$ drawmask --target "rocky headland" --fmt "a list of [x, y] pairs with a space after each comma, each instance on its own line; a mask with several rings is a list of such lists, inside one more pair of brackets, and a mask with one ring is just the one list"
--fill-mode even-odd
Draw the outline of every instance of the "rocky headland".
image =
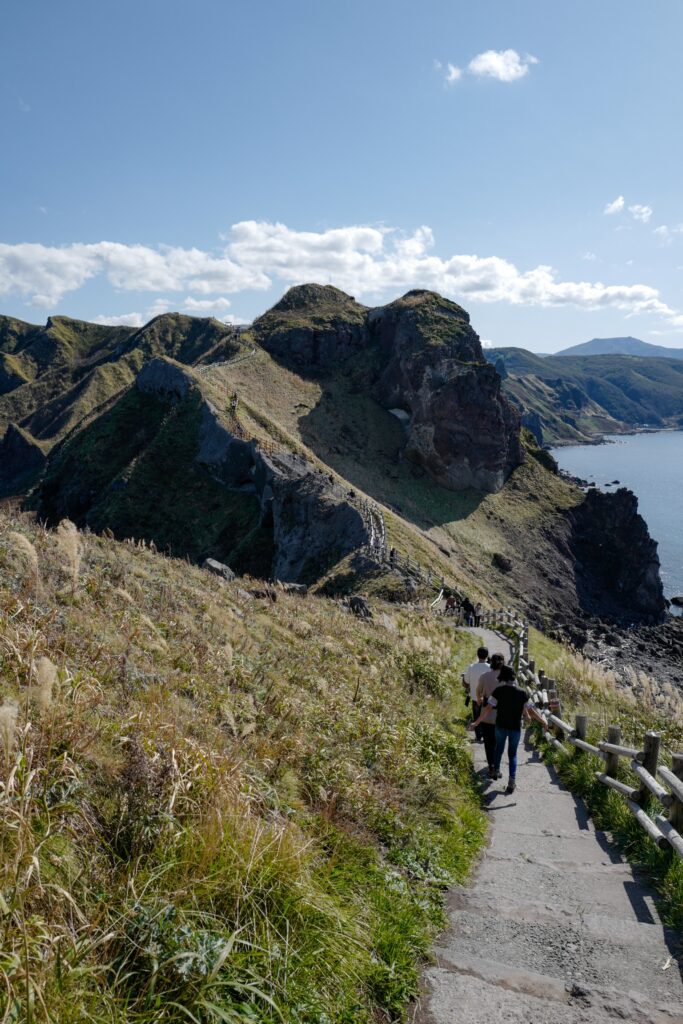
[[[32, 487], [27, 503], [51, 523], [66, 516], [93, 530], [153, 540], [159, 548], [197, 560], [215, 558], [239, 573], [324, 586], [329, 594], [347, 570], [342, 563], [353, 556], [361, 589], [367, 562], [357, 556], [374, 538], [365, 502], [387, 521], [388, 544], [468, 593], [525, 610], [533, 623], [586, 648], [595, 622], [613, 629], [662, 623], [666, 615], [656, 550], [630, 492], [588, 493], [557, 473], [555, 462], [539, 444], [540, 415], [531, 410], [523, 418], [506, 391], [509, 369], [488, 362], [465, 309], [431, 291], [415, 290], [388, 304], [370, 309], [332, 286], [296, 286], [250, 327], [239, 332], [216, 322], [167, 314], [138, 330], [106, 328], [55, 317], [44, 329], [5, 324], [6, 367], [0, 413], [8, 425], [3, 442], [5, 483], [15, 495]], [[577, 405], [583, 400], [572, 383], [562, 392]]]

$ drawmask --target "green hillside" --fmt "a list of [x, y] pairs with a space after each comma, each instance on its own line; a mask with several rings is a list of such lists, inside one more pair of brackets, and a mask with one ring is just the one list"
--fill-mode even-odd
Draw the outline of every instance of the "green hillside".
[[446, 886], [464, 881], [486, 830], [469, 758], [458, 673], [472, 657], [472, 640], [427, 614], [375, 605], [376, 620], [360, 622], [331, 599], [278, 596], [277, 604], [250, 597], [248, 579], [229, 585], [182, 561], [76, 530], [66, 522], [54, 533], [0, 512], [0, 768], [3, 797], [0, 801], [0, 1007], [7, 1020], [91, 1024], [225, 1024], [314, 1024], [400, 1020], [418, 987], [420, 963], [444, 920]]
[[[38, 442], [45, 451], [96, 412], [103, 409], [129, 386], [144, 363], [156, 355], [167, 355], [192, 365], [204, 359], [217, 360], [228, 358], [241, 349], [234, 329], [211, 319], [199, 319], [176, 314], [165, 314], [154, 319], [140, 329], [103, 326], [61, 317], [50, 317], [45, 327], [30, 325], [8, 317], [0, 317], [0, 441], [10, 423], [15, 424], [30, 440]], [[6, 493], [12, 482], [4, 480], [0, 465], [0, 494]]]
[[657, 427], [677, 426], [683, 423], [683, 361], [677, 359], [620, 355], [552, 356], [542, 357], [522, 349], [502, 348], [487, 351], [487, 358], [506, 369], [505, 389], [525, 412], [537, 414], [543, 427], [543, 439], [548, 442], [580, 442], [594, 439], [604, 432], [618, 432], [644, 426]]

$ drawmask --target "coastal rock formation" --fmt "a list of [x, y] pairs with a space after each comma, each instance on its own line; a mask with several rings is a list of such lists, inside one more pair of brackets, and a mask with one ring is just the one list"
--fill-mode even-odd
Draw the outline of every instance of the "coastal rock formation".
[[519, 415], [501, 391], [501, 379], [495, 368], [485, 361], [478, 335], [471, 328], [468, 315], [461, 307], [431, 291], [416, 290], [385, 306], [367, 310], [348, 295], [330, 286], [305, 285], [290, 289], [279, 303], [253, 325], [261, 345], [276, 357], [301, 372], [315, 375], [341, 365], [354, 356], [365, 355], [368, 362], [368, 382], [381, 405], [395, 413], [405, 413], [406, 433], [405, 454], [445, 487], [456, 490], [471, 488], [485, 492], [498, 492], [513, 469], [523, 461]]
[[637, 497], [630, 490], [621, 488], [612, 494], [590, 489], [586, 494], [585, 500], [570, 513], [571, 534], [570, 543], [575, 558], [577, 589], [582, 608], [587, 612], [601, 615], [610, 614], [616, 618], [649, 623], [661, 622], [667, 610], [659, 571], [660, 565], [656, 542], [650, 537], [647, 525], [638, 511]]
[[436, 481], [453, 490], [471, 488], [486, 492], [499, 491], [512, 470], [523, 461], [519, 415], [501, 391], [501, 379], [495, 367], [485, 361], [479, 338], [470, 325], [468, 314], [459, 306], [430, 291], [411, 291], [395, 302], [368, 313], [369, 325], [378, 342], [384, 365], [374, 391], [385, 408], [405, 408], [409, 415], [406, 455], [421, 464]]

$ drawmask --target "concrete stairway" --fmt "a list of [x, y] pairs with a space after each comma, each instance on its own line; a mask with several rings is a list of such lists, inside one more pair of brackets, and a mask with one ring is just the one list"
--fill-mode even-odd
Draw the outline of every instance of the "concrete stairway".
[[[683, 1024], [683, 986], [675, 949], [682, 938], [666, 931], [660, 924], [650, 889], [593, 826], [580, 801], [564, 788], [527, 742], [520, 746], [517, 791], [509, 797], [502, 794], [507, 780], [507, 764], [503, 763], [504, 779], [488, 785], [486, 801], [491, 820], [491, 842], [472, 886], [451, 895], [451, 926], [436, 950], [436, 963], [426, 971], [424, 996], [414, 1018], [424, 1024], [605, 1024], [626, 1021], [641, 1024]], [[482, 746], [474, 745], [476, 767], [484, 773], [485, 763]]]

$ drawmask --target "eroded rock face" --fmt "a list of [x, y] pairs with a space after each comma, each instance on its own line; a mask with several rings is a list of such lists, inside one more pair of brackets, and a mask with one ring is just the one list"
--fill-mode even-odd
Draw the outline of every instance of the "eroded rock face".
[[420, 464], [442, 485], [455, 490], [470, 488], [486, 492], [499, 491], [512, 470], [523, 461], [519, 414], [501, 392], [501, 379], [495, 368], [484, 360], [479, 337], [470, 326], [468, 314], [457, 305], [432, 292], [414, 291], [387, 306], [371, 311], [368, 316], [371, 332], [376, 338], [385, 364], [374, 391], [385, 408], [404, 408], [409, 414], [406, 454]]
[[610, 614], [619, 619], [655, 623], [663, 621], [666, 611], [656, 542], [650, 537], [647, 525], [638, 511], [637, 497], [630, 490], [621, 488], [613, 493], [604, 493], [597, 490], [588, 491], [584, 501], [570, 513], [571, 535], [570, 543], [576, 562], [577, 591], [582, 609], [593, 614]]
[[486, 492], [499, 490], [514, 467], [523, 461], [519, 415], [501, 391], [501, 379], [495, 368], [484, 360], [479, 337], [470, 326], [468, 314], [458, 305], [430, 291], [416, 290], [385, 306], [368, 310], [334, 287], [307, 285], [291, 289], [277, 305], [254, 324], [261, 346], [298, 370], [315, 374], [333, 370], [352, 357], [365, 353], [368, 365], [368, 382], [379, 403], [394, 413], [406, 414], [406, 455], [418, 463], [439, 483], [454, 490], [473, 488]]
[[157, 357], [150, 360], [142, 367], [136, 379], [136, 388], [143, 393], [152, 394], [175, 403], [179, 402], [186, 397], [192, 385], [192, 379], [182, 366], [165, 357]]
[[350, 503], [345, 490], [326, 474], [317, 469], [301, 455], [286, 451], [264, 452], [256, 441], [235, 437], [211, 404], [203, 400], [199, 441], [195, 461], [209, 471], [214, 478], [229, 488], [252, 492], [259, 499], [262, 526], [273, 530], [274, 555], [271, 570], [273, 576], [282, 581], [310, 583], [318, 578], [345, 556], [369, 541], [367, 527], [358, 509]]
[[335, 367], [367, 345], [366, 308], [337, 288], [319, 285], [302, 285], [291, 288], [274, 307], [254, 322], [253, 331], [260, 343], [276, 357], [298, 369], [314, 373]]

